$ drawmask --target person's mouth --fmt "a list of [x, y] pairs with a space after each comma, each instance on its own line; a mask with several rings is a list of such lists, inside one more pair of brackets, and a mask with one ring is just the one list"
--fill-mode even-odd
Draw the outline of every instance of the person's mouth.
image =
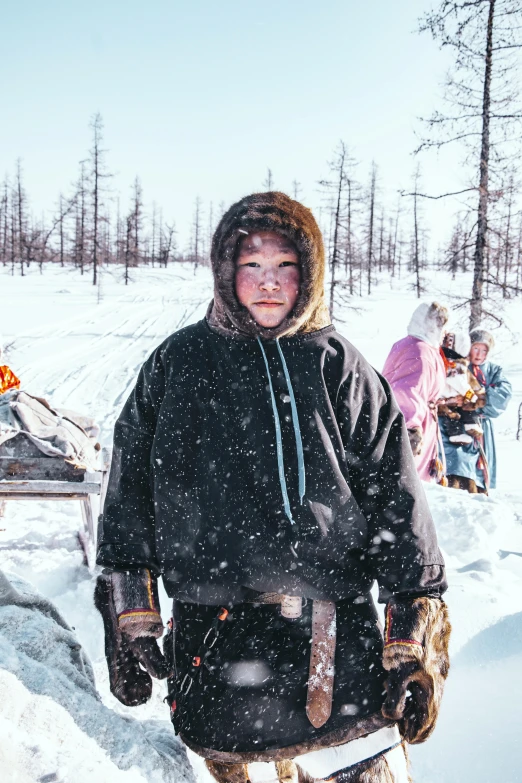
[[274, 300], [262, 300], [252, 303], [256, 306], [270, 309], [274, 309], [284, 305], [284, 303], [280, 301]]

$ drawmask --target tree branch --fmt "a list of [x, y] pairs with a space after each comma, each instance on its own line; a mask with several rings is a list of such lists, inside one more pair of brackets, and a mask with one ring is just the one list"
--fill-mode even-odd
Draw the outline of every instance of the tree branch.
[[437, 200], [451, 196], [455, 196], [464, 193], [477, 190], [476, 186], [459, 191], [447, 193], [434, 196], [426, 194], [414, 192], [407, 192], [400, 190], [399, 192], [401, 196], [412, 196], [426, 198], [433, 200]]

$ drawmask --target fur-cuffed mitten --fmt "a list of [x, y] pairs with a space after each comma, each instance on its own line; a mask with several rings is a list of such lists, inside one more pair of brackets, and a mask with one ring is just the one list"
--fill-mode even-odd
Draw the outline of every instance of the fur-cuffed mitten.
[[102, 615], [105, 633], [105, 651], [109, 672], [110, 690], [119, 701], [128, 706], [135, 706], [145, 703], [150, 697], [152, 690], [151, 676], [161, 680], [171, 673], [156, 641], [164, 633], [160, 614], [156, 580], [146, 568], [127, 572], [106, 571], [97, 578], [94, 597], [96, 607]]
[[419, 456], [422, 450], [423, 440], [423, 435], [422, 430], [419, 426], [408, 429], [408, 434], [411, 448], [414, 456]]
[[449, 670], [448, 646], [451, 629], [446, 604], [439, 598], [419, 597], [412, 599], [391, 599], [387, 606], [384, 644], [383, 665], [389, 674], [385, 683], [386, 699], [382, 709], [384, 717], [397, 721], [402, 736], [411, 744], [424, 742], [434, 730], [441, 702], [444, 686]]

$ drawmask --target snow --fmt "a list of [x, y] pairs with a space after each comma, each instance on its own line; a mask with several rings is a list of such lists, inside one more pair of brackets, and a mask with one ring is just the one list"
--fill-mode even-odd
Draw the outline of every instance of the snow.
[[[415, 783], [487, 783], [495, 779], [510, 783], [522, 781], [517, 751], [522, 657], [522, 557], [512, 553], [522, 553], [522, 489], [520, 482], [522, 442], [516, 441], [517, 411], [522, 399], [522, 363], [519, 352], [522, 306], [517, 300], [504, 302], [505, 327], [495, 332], [498, 346], [492, 359], [503, 366], [514, 387], [514, 397], [506, 413], [496, 421], [499, 486], [490, 498], [432, 486], [425, 487], [447, 563], [450, 588], [446, 596], [453, 625], [451, 670], [437, 730], [427, 744], [409, 749]], [[10, 781], [142, 781], [191, 781], [191, 773], [169, 725], [162, 684], [156, 684], [151, 702], [138, 708], [125, 708], [110, 695], [103, 651], [102, 623], [92, 603], [93, 577], [84, 566], [76, 535], [81, 523], [79, 503], [9, 502], [0, 524], [0, 568], [22, 578], [58, 607], [92, 662], [101, 702], [86, 690], [68, 698], [65, 685], [53, 680], [52, 667], [38, 658], [36, 648], [28, 658], [11, 625], [0, 646], [0, 779]], [[99, 289], [72, 269], [46, 268], [41, 276], [33, 266], [23, 280], [0, 269], [3, 338], [8, 360], [28, 391], [48, 398], [56, 405], [90, 413], [100, 423], [102, 444], [110, 444], [113, 423], [146, 356], [171, 332], [202, 317], [213, 292], [209, 270], [176, 265], [166, 269], [140, 269], [133, 272], [133, 282], [126, 288], [115, 273], [104, 271]], [[407, 280], [382, 282], [369, 297], [355, 300], [356, 309], [343, 308], [338, 327], [379, 370], [392, 343], [402, 337], [417, 302]], [[453, 282], [446, 273], [432, 274], [425, 279], [431, 298], [453, 306], [470, 285], [470, 277], [462, 274]], [[210, 780], [201, 760], [188, 753], [199, 781]], [[465, 326], [463, 310], [454, 310], [452, 327]], [[81, 714], [100, 713], [89, 719], [101, 729], [89, 729]], [[162, 612], [167, 619], [170, 601], [162, 594]], [[133, 748], [129, 756], [121, 753], [121, 747]]]
[[[162, 783], [192, 783], [193, 777], [182, 745], [174, 736], [168, 720], [140, 721], [116, 714], [102, 703], [96, 691], [92, 668], [74, 633], [60, 617], [52, 605], [35, 592], [28, 583], [12, 575], [0, 581], [0, 723], [9, 742], [3, 741], [0, 753], [0, 769], [9, 773], [9, 781], [39, 780], [74, 781], [105, 780]], [[4, 590], [13, 587], [16, 594], [3, 601]]]

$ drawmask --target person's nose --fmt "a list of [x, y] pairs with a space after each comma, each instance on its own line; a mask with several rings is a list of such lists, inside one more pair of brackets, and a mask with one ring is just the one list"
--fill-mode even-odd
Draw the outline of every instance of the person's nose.
[[260, 289], [266, 291], [275, 291], [279, 290], [280, 286], [276, 270], [270, 269], [265, 271], [265, 272], [260, 283]]

